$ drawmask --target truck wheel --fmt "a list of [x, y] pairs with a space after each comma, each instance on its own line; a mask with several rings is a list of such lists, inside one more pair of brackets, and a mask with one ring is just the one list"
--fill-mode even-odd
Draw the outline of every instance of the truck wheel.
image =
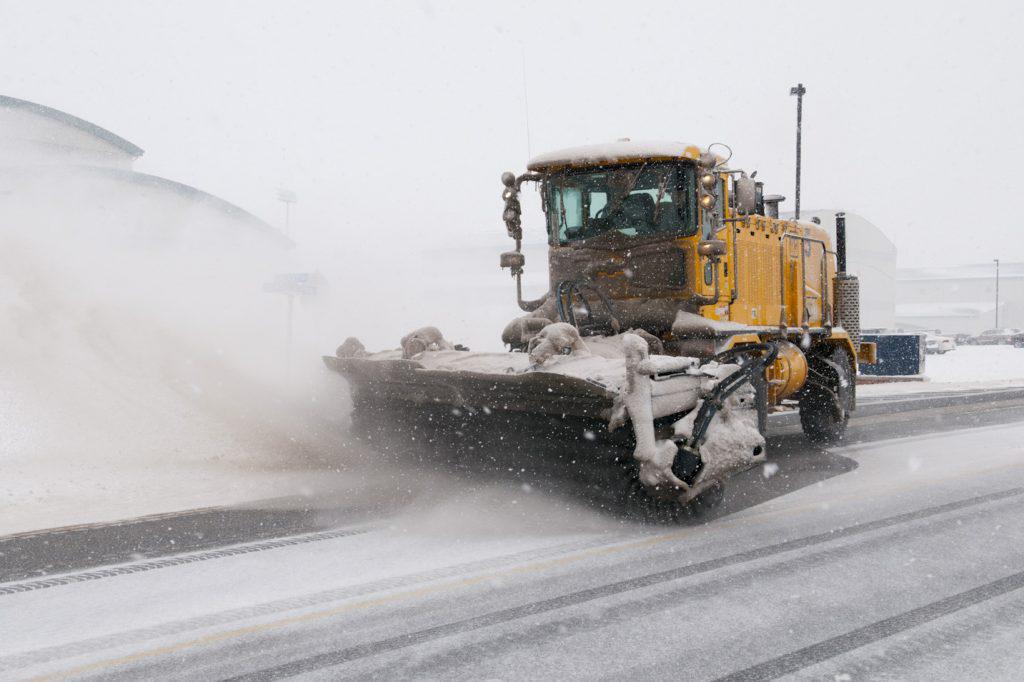
[[684, 506], [676, 499], [679, 491], [675, 490], [662, 497], [655, 492], [650, 491], [639, 481], [637, 464], [629, 454], [616, 458], [616, 466], [620, 473], [620, 479], [626, 511], [642, 521], [658, 523], [677, 523], [699, 520], [721, 505], [725, 495], [723, 483], [717, 482]]
[[716, 482], [715, 484], [695, 498], [688, 504], [686, 508], [689, 513], [695, 517], [700, 517], [710, 512], [722, 504], [725, 495], [724, 491], [724, 487], [720, 482]]
[[854, 381], [847, 356], [840, 350], [836, 349], [831, 358], [810, 358], [811, 379], [802, 391], [799, 401], [799, 408], [801, 427], [806, 437], [813, 442], [824, 443], [834, 443], [841, 440], [845, 432], [854, 401]]

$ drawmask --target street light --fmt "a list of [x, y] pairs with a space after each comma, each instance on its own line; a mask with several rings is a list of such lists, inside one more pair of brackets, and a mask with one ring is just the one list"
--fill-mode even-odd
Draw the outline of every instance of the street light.
[[790, 95], [797, 95], [797, 124], [796, 147], [796, 177], [795, 200], [795, 218], [799, 221], [800, 215], [800, 191], [801, 169], [801, 144], [802, 122], [802, 99], [806, 91], [802, 83], [798, 83], [798, 86], [791, 88]]
[[285, 218], [284, 235], [290, 236], [289, 232], [290, 212], [290, 206], [297, 203], [297, 196], [294, 191], [282, 188], [277, 189], [277, 199], [285, 204], [286, 213]]
[[999, 259], [993, 259], [995, 264], [996, 272], [995, 295], [995, 328], [999, 329]]

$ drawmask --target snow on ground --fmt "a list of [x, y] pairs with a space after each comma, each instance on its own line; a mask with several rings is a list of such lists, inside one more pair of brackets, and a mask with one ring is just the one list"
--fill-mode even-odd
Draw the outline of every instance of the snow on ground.
[[930, 392], [961, 391], [1024, 387], [1024, 349], [1007, 346], [960, 346], [955, 350], [942, 355], [930, 355], [926, 356], [924, 381], [866, 384], [858, 387], [858, 395], [867, 397], [874, 396], [899, 395]]

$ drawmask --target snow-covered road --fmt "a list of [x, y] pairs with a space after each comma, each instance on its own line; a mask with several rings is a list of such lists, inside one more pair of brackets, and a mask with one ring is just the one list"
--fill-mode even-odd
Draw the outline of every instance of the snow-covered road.
[[740, 679], [764, 679], [788, 672], [815, 678], [849, 675], [858, 680], [883, 672], [898, 677], [1018, 677], [1021, 665], [1015, 644], [1024, 634], [1024, 523], [1024, 425], [1019, 405], [999, 424], [838, 448], [821, 457], [847, 465], [789, 492], [697, 527], [638, 526], [549, 497], [502, 489], [332, 537], [307, 536], [244, 553], [227, 552], [183, 563], [137, 561], [106, 577], [94, 571], [66, 574], [67, 585], [31, 580], [3, 584], [0, 596], [0, 677], [18, 679], [36, 676], [217, 679], [245, 675], [268, 680], [300, 674], [315, 679], [653, 677], [710, 679], [745, 671]]

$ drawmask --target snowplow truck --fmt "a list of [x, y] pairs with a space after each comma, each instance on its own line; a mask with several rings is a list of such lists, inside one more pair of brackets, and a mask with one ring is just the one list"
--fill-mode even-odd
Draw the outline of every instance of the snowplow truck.
[[[859, 340], [858, 281], [845, 272], [845, 227], [839, 214], [835, 249], [828, 233], [818, 224], [778, 217], [779, 195], [765, 195], [763, 185], [710, 149], [675, 142], [620, 142], [561, 150], [532, 158], [524, 174], [502, 174], [503, 221], [516, 248], [500, 255], [500, 265], [511, 272], [521, 315], [511, 320], [500, 335], [509, 352], [472, 352], [452, 342], [435, 326], [412, 330], [395, 349], [370, 354], [356, 338], [348, 338], [325, 363], [350, 381], [355, 416], [430, 414], [426, 421], [457, 439], [471, 419], [494, 425], [482, 431], [495, 441], [518, 437], [532, 426], [590, 454], [595, 440], [628, 455], [614, 458], [635, 489], [659, 504], [700, 510], [720, 503], [728, 477], [765, 461], [767, 414], [773, 410], [798, 409], [803, 432], [814, 441], [833, 442], [841, 439], [855, 402], [857, 360], [871, 362], [874, 347]], [[549, 288], [539, 299], [523, 299], [522, 198], [527, 184], [537, 187], [547, 233]], [[606, 465], [582, 456], [572, 461], [579, 467]]]

